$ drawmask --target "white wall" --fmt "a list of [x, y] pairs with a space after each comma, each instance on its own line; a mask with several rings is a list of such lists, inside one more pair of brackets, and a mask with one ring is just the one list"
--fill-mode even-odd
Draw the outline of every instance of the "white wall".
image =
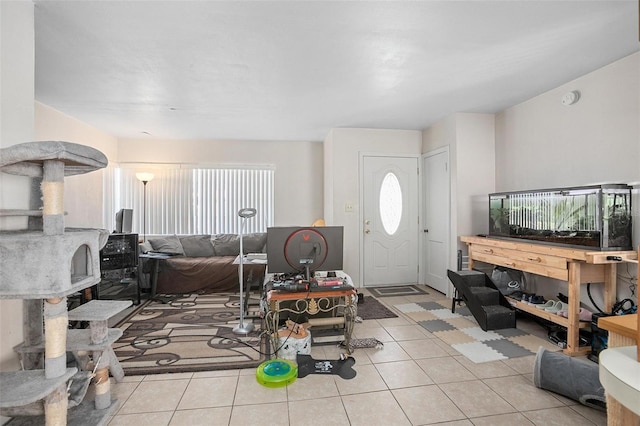
[[[33, 4], [29, 2], [0, 2], [0, 38], [1, 48], [0, 89], [1, 95], [0, 122], [0, 148], [5, 148], [18, 143], [32, 141], [34, 136], [34, 24]], [[22, 300], [0, 300], [0, 371], [16, 371], [20, 366], [17, 358], [12, 348], [23, 341], [22, 326], [23, 322]], [[0, 172], [0, 209], [29, 209], [30, 178], [8, 175]], [[0, 229], [18, 229], [26, 227], [26, 219], [10, 220], [4, 219], [0, 220]]]
[[[497, 114], [496, 119], [496, 190], [502, 191], [551, 188], [608, 182], [623, 183], [640, 181], [640, 98], [639, 94], [640, 76], [640, 53], [637, 53]], [[572, 106], [565, 106], [560, 103], [562, 95], [573, 90], [579, 90], [581, 94], [580, 100]]]
[[450, 225], [449, 244], [449, 266], [452, 268], [458, 246], [458, 237], [460, 234], [458, 231], [458, 201], [457, 156], [458, 148], [456, 140], [457, 136], [457, 131], [456, 127], [457, 123], [456, 114], [451, 114], [423, 131], [422, 134], [422, 153], [429, 153], [439, 148], [448, 147], [449, 152], [450, 172], [450, 217], [449, 221]]
[[[553, 188], [606, 182], [613, 183], [631, 183], [640, 181], [640, 53], [636, 53], [502, 112], [496, 115], [496, 190], [501, 191]], [[566, 286], [562, 283], [534, 277], [535, 291], [551, 298], [560, 291], [566, 294]], [[618, 269], [618, 299], [630, 296], [628, 269], [621, 265]], [[633, 201], [634, 247], [640, 245], [640, 218], [638, 214], [638, 188]], [[579, 102], [571, 106], [565, 106], [560, 103], [562, 95], [573, 90], [578, 90], [582, 93]], [[593, 286], [596, 303], [603, 308], [600, 286]], [[591, 307], [583, 285], [582, 302]]]
[[469, 235], [488, 232], [488, 207], [488, 194], [495, 190], [495, 127], [493, 114], [479, 114], [457, 113], [456, 118], [456, 141], [457, 145], [456, 154], [457, 206], [457, 229], [460, 235]]
[[[35, 107], [35, 140], [58, 140], [77, 143], [93, 147], [101, 151], [111, 163], [117, 156], [117, 139], [112, 136], [43, 104], [36, 102]], [[76, 227], [103, 228], [103, 187], [102, 183], [103, 171], [99, 170], [89, 173], [65, 178], [64, 196], [65, 226], [70, 227]]]
[[422, 132], [422, 149], [425, 154], [442, 147], [448, 147], [450, 163], [450, 188], [451, 194], [450, 217], [450, 239], [449, 268], [456, 269], [457, 249], [467, 252], [466, 245], [459, 242], [459, 236], [486, 233], [488, 229], [488, 194], [495, 191], [495, 126], [493, 114], [454, 113]]
[[451, 204], [452, 242], [451, 246], [455, 252], [458, 248], [464, 248], [458, 244], [458, 236], [488, 232], [488, 194], [495, 190], [495, 135], [494, 114], [486, 114], [456, 113], [449, 116], [423, 131], [422, 139], [422, 148], [424, 154], [445, 146], [449, 147], [451, 182]]
[[[48, 107], [34, 102], [34, 39], [33, 2], [0, 2], [2, 53], [1, 86], [2, 98], [0, 137], [0, 147], [38, 140], [61, 140], [79, 143], [97, 148], [111, 158], [116, 154], [116, 139]], [[81, 227], [100, 227], [102, 223], [102, 181], [101, 172], [93, 172], [88, 174], [65, 178], [64, 206], [66, 226]], [[18, 358], [12, 348], [23, 341], [22, 300], [0, 300], [0, 370], [8, 371], [20, 368]], [[30, 178], [0, 174], [0, 208], [6, 208], [30, 209]], [[8, 220], [4, 218], [0, 225], [0, 229], [25, 229], [26, 219]]]
[[125, 163], [177, 163], [214, 165], [219, 164], [258, 165], [275, 165], [275, 226], [297, 225], [309, 226], [318, 218], [323, 216], [323, 157], [322, 144], [318, 142], [258, 141], [201, 140], [163, 140], [141, 139], [119, 139], [118, 161]]
[[[328, 173], [325, 177], [325, 198], [332, 201], [332, 210], [326, 212], [326, 217], [331, 218], [326, 225], [339, 225], [344, 226], [344, 269], [346, 273], [350, 274], [355, 284], [361, 287], [360, 276], [360, 240], [361, 232], [359, 199], [360, 178], [359, 162], [360, 154], [381, 153], [392, 155], [421, 154], [421, 132], [408, 130], [354, 129], [334, 128], [324, 141], [324, 153], [325, 161], [332, 166], [324, 170]], [[345, 212], [345, 204], [349, 204], [354, 207], [352, 212]]]

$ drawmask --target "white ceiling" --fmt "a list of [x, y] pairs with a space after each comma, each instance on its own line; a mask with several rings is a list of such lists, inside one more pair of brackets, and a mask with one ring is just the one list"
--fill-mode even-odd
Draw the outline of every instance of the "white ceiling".
[[36, 65], [36, 100], [118, 137], [145, 138], [279, 140], [322, 141], [333, 127], [423, 129], [453, 112], [496, 113], [640, 50], [638, 39], [638, 1], [420, 1], [416, 2], [238, 1], [35, 1]]

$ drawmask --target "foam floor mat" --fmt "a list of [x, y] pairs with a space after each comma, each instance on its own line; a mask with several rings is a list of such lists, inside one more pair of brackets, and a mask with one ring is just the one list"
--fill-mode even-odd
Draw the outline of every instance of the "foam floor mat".
[[549, 350], [558, 351], [559, 347], [544, 339], [517, 328], [483, 331], [466, 306], [456, 306], [455, 313], [451, 313], [451, 300], [445, 299], [440, 301], [430, 302], [398, 304], [393, 306], [404, 314], [413, 319], [421, 326], [456, 350], [474, 363], [479, 363], [535, 355], [541, 345]]

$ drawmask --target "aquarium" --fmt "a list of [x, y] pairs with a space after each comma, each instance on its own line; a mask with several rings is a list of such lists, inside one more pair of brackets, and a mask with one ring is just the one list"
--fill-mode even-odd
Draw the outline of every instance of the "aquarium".
[[601, 250], [626, 250], [631, 249], [632, 226], [631, 221], [631, 187], [624, 184], [607, 184], [581, 187], [496, 193], [489, 195], [489, 235], [495, 237], [511, 238]]

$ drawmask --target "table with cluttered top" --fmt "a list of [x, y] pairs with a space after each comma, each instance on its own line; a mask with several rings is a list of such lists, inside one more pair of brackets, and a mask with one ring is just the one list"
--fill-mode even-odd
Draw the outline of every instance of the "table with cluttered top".
[[[285, 320], [294, 324], [304, 323], [308, 328], [331, 327], [343, 329], [346, 348], [350, 351], [350, 343], [355, 321], [357, 305], [357, 294], [350, 278], [346, 274], [338, 272], [336, 277], [320, 277], [308, 281], [301, 279], [279, 280], [273, 276], [266, 277], [264, 300], [266, 304], [265, 311], [265, 324], [271, 340], [273, 355], [277, 358], [280, 347], [281, 324], [286, 329]], [[297, 331], [297, 327], [290, 327], [293, 331]]]

